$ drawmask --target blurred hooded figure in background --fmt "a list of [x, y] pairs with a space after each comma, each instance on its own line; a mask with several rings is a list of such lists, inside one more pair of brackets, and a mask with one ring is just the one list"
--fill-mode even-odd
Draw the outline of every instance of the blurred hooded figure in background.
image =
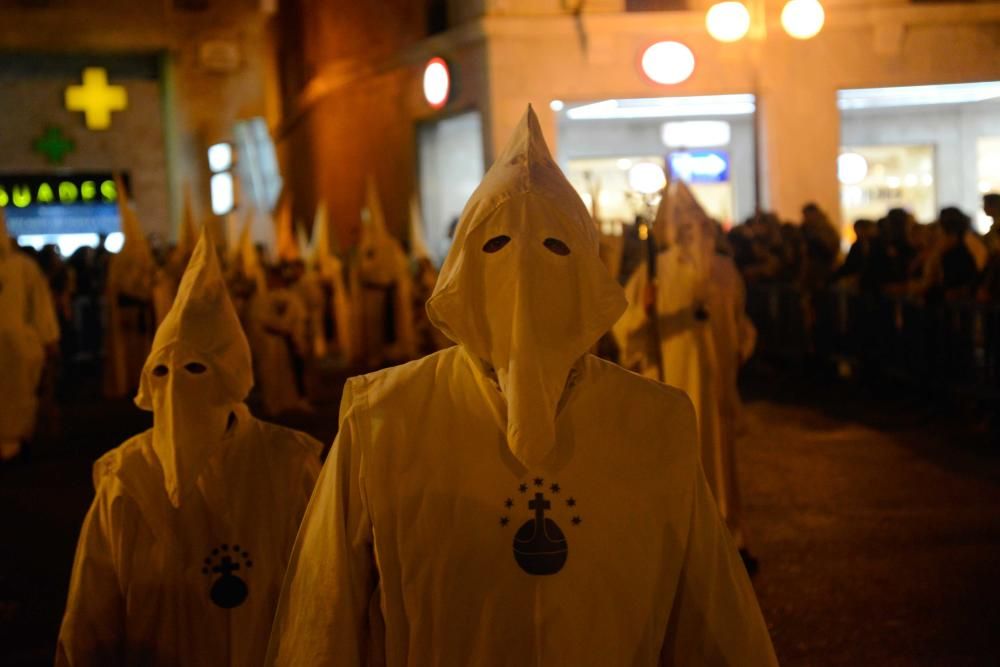
[[646, 264], [640, 265], [626, 286], [629, 307], [614, 329], [622, 354], [622, 364], [652, 378], [662, 374], [662, 382], [684, 390], [694, 403], [704, 471], [721, 512], [726, 519], [735, 542], [752, 571], [756, 564], [745, 549], [736, 472], [734, 446], [741, 413], [737, 381], [739, 367], [752, 353], [756, 334], [744, 311], [744, 286], [733, 261], [716, 253], [717, 228], [682, 181], [671, 183], [664, 191], [655, 221], [655, 237], [666, 241], [666, 248], [656, 254], [658, 285], [652, 291]]
[[340, 430], [297, 538], [275, 621], [267, 665], [741, 665], [776, 665], [769, 637], [747, 577], [718, 514], [700, 467], [694, 412], [681, 392], [635, 375], [586, 353], [626, 307], [621, 290], [599, 261], [597, 232], [585, 207], [551, 157], [531, 108], [467, 205], [428, 308], [432, 322], [458, 344], [421, 360], [350, 380], [342, 402]]
[[20, 453], [23, 441], [30, 437], [34, 430], [38, 406], [38, 390], [47, 353], [55, 354], [60, 334], [58, 320], [48, 282], [36, 263], [16, 249], [9, 236], [2, 210], [0, 210], [0, 370], [0, 461], [11, 460]]
[[365, 207], [362, 213], [362, 225], [352, 295], [355, 301], [360, 360], [370, 368], [378, 368], [387, 360], [397, 361], [417, 358], [417, 346], [412, 309], [413, 288], [407, 256], [400, 243], [388, 230], [374, 179], [369, 177], [366, 186]]
[[179, 287], [177, 298], [158, 332], [143, 371], [137, 406], [153, 412], [153, 427], [103, 456], [93, 468], [96, 496], [83, 524], [72, 573], [68, 602], [58, 640], [56, 665], [162, 665], [249, 666], [261, 664], [288, 554], [319, 470], [320, 444], [309, 436], [254, 419], [242, 402], [253, 383], [249, 348], [227, 293], [212, 244], [203, 232]]
[[143, 232], [133, 207], [129, 204], [122, 180], [116, 177], [118, 207], [124, 243], [120, 251], [109, 259], [106, 287], [108, 319], [106, 333], [107, 344], [104, 379], [104, 392], [110, 398], [124, 398], [138, 386], [143, 362], [149, 352], [155, 328], [154, 285], [157, 269], [150, 246]]

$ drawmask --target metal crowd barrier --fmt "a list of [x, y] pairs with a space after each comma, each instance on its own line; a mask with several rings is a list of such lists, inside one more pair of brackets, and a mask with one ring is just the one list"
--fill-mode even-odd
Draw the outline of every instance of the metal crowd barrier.
[[827, 362], [862, 376], [874, 373], [903, 380], [933, 390], [942, 390], [987, 399], [1000, 399], [1000, 304], [957, 302], [929, 305], [911, 298], [859, 293], [848, 289], [832, 288], [812, 294], [788, 284], [752, 285], [747, 290], [747, 311], [758, 330], [758, 356], [777, 363], [796, 364], [812, 361]]

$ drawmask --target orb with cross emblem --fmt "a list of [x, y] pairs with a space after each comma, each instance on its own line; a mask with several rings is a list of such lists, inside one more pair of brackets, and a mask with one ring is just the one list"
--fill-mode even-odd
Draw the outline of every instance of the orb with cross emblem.
[[245, 573], [251, 569], [253, 564], [249, 553], [238, 545], [223, 544], [212, 550], [211, 554], [205, 557], [202, 569], [202, 574], [216, 579], [209, 590], [209, 596], [213, 603], [222, 608], [229, 609], [239, 606], [246, 600], [249, 594], [249, 589], [246, 581], [235, 573], [241, 570]]
[[568, 556], [568, 544], [564, 533], [554, 521], [544, 514], [552, 508], [552, 503], [543, 492], [536, 491], [533, 500], [528, 501], [528, 508], [534, 512], [534, 517], [523, 524], [514, 536], [513, 551], [515, 560], [522, 570], [531, 575], [552, 575], [558, 573], [564, 566]]

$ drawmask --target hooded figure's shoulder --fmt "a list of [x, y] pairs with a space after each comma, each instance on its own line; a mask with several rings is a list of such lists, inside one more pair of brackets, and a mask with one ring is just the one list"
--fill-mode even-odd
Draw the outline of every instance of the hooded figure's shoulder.
[[585, 383], [601, 402], [604, 410], [618, 409], [632, 418], [638, 415], [658, 424], [676, 429], [690, 428], [693, 434], [696, 424], [696, 415], [692, 401], [683, 390], [637, 374], [609, 361], [588, 354], [584, 360], [584, 373]]
[[142, 481], [149, 475], [160, 474], [159, 464], [152, 446], [152, 428], [130, 438], [120, 445], [103, 454], [94, 464], [92, 468], [92, 477], [95, 489], [99, 489], [102, 483], [107, 480], [118, 479], [124, 480], [133, 478], [137, 481]]
[[372, 409], [387, 405], [395, 405], [408, 398], [426, 400], [432, 396], [435, 391], [439, 392], [454, 384], [452, 381], [457, 373], [461, 373], [462, 359], [460, 348], [454, 345], [414, 361], [351, 378], [345, 387], [342, 413], [359, 402]]
[[276, 455], [300, 459], [318, 459], [322, 455], [323, 445], [319, 440], [301, 431], [272, 423], [247, 415], [253, 422], [260, 437], [259, 442], [268, 448], [268, 451]]

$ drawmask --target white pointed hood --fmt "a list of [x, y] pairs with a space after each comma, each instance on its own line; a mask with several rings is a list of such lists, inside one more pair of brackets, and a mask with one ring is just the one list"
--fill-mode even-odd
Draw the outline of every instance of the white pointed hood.
[[708, 282], [711, 263], [715, 247], [714, 223], [698, 202], [688, 186], [682, 181], [676, 180], [668, 184], [664, 189], [654, 223], [654, 233], [658, 240], [677, 250], [685, 261], [693, 263], [698, 280], [703, 283]]
[[389, 232], [374, 178], [369, 176], [366, 183], [365, 207], [362, 213], [362, 225], [359, 245], [360, 255], [360, 276], [363, 281], [375, 285], [386, 286], [395, 281], [401, 268], [401, 263], [405, 263], [405, 255], [400, 244]]
[[176, 300], [155, 335], [151, 352], [143, 369], [136, 403], [140, 408], [154, 412], [153, 447], [163, 468], [165, 487], [172, 503], [177, 507], [196, 482], [207, 461], [223, 443], [230, 416], [247, 395], [253, 383], [250, 349], [227, 291], [214, 246], [207, 232], [203, 230], [181, 281]]
[[425, 231], [420, 206], [415, 194], [410, 200], [410, 233], [409, 238], [411, 259], [415, 260], [430, 259], [431, 257], [427, 244]]
[[115, 175], [115, 179], [119, 214], [121, 223], [121, 231], [124, 237], [124, 242], [118, 257], [126, 258], [131, 264], [151, 272], [156, 267], [149, 244], [140, 224], [135, 211], [128, 200], [128, 194], [119, 175]]
[[193, 208], [191, 197], [190, 187], [186, 186], [184, 190], [183, 213], [175, 251], [177, 256], [186, 258], [193, 250], [197, 240]]
[[507, 407], [507, 443], [514, 455], [529, 468], [542, 465], [555, 446], [556, 409], [573, 366], [618, 318], [627, 306], [622, 290], [599, 261], [597, 231], [583, 202], [552, 159], [530, 105], [511, 139], [465, 207], [453, 243], [427, 307], [431, 321], [449, 337], [494, 369]]

